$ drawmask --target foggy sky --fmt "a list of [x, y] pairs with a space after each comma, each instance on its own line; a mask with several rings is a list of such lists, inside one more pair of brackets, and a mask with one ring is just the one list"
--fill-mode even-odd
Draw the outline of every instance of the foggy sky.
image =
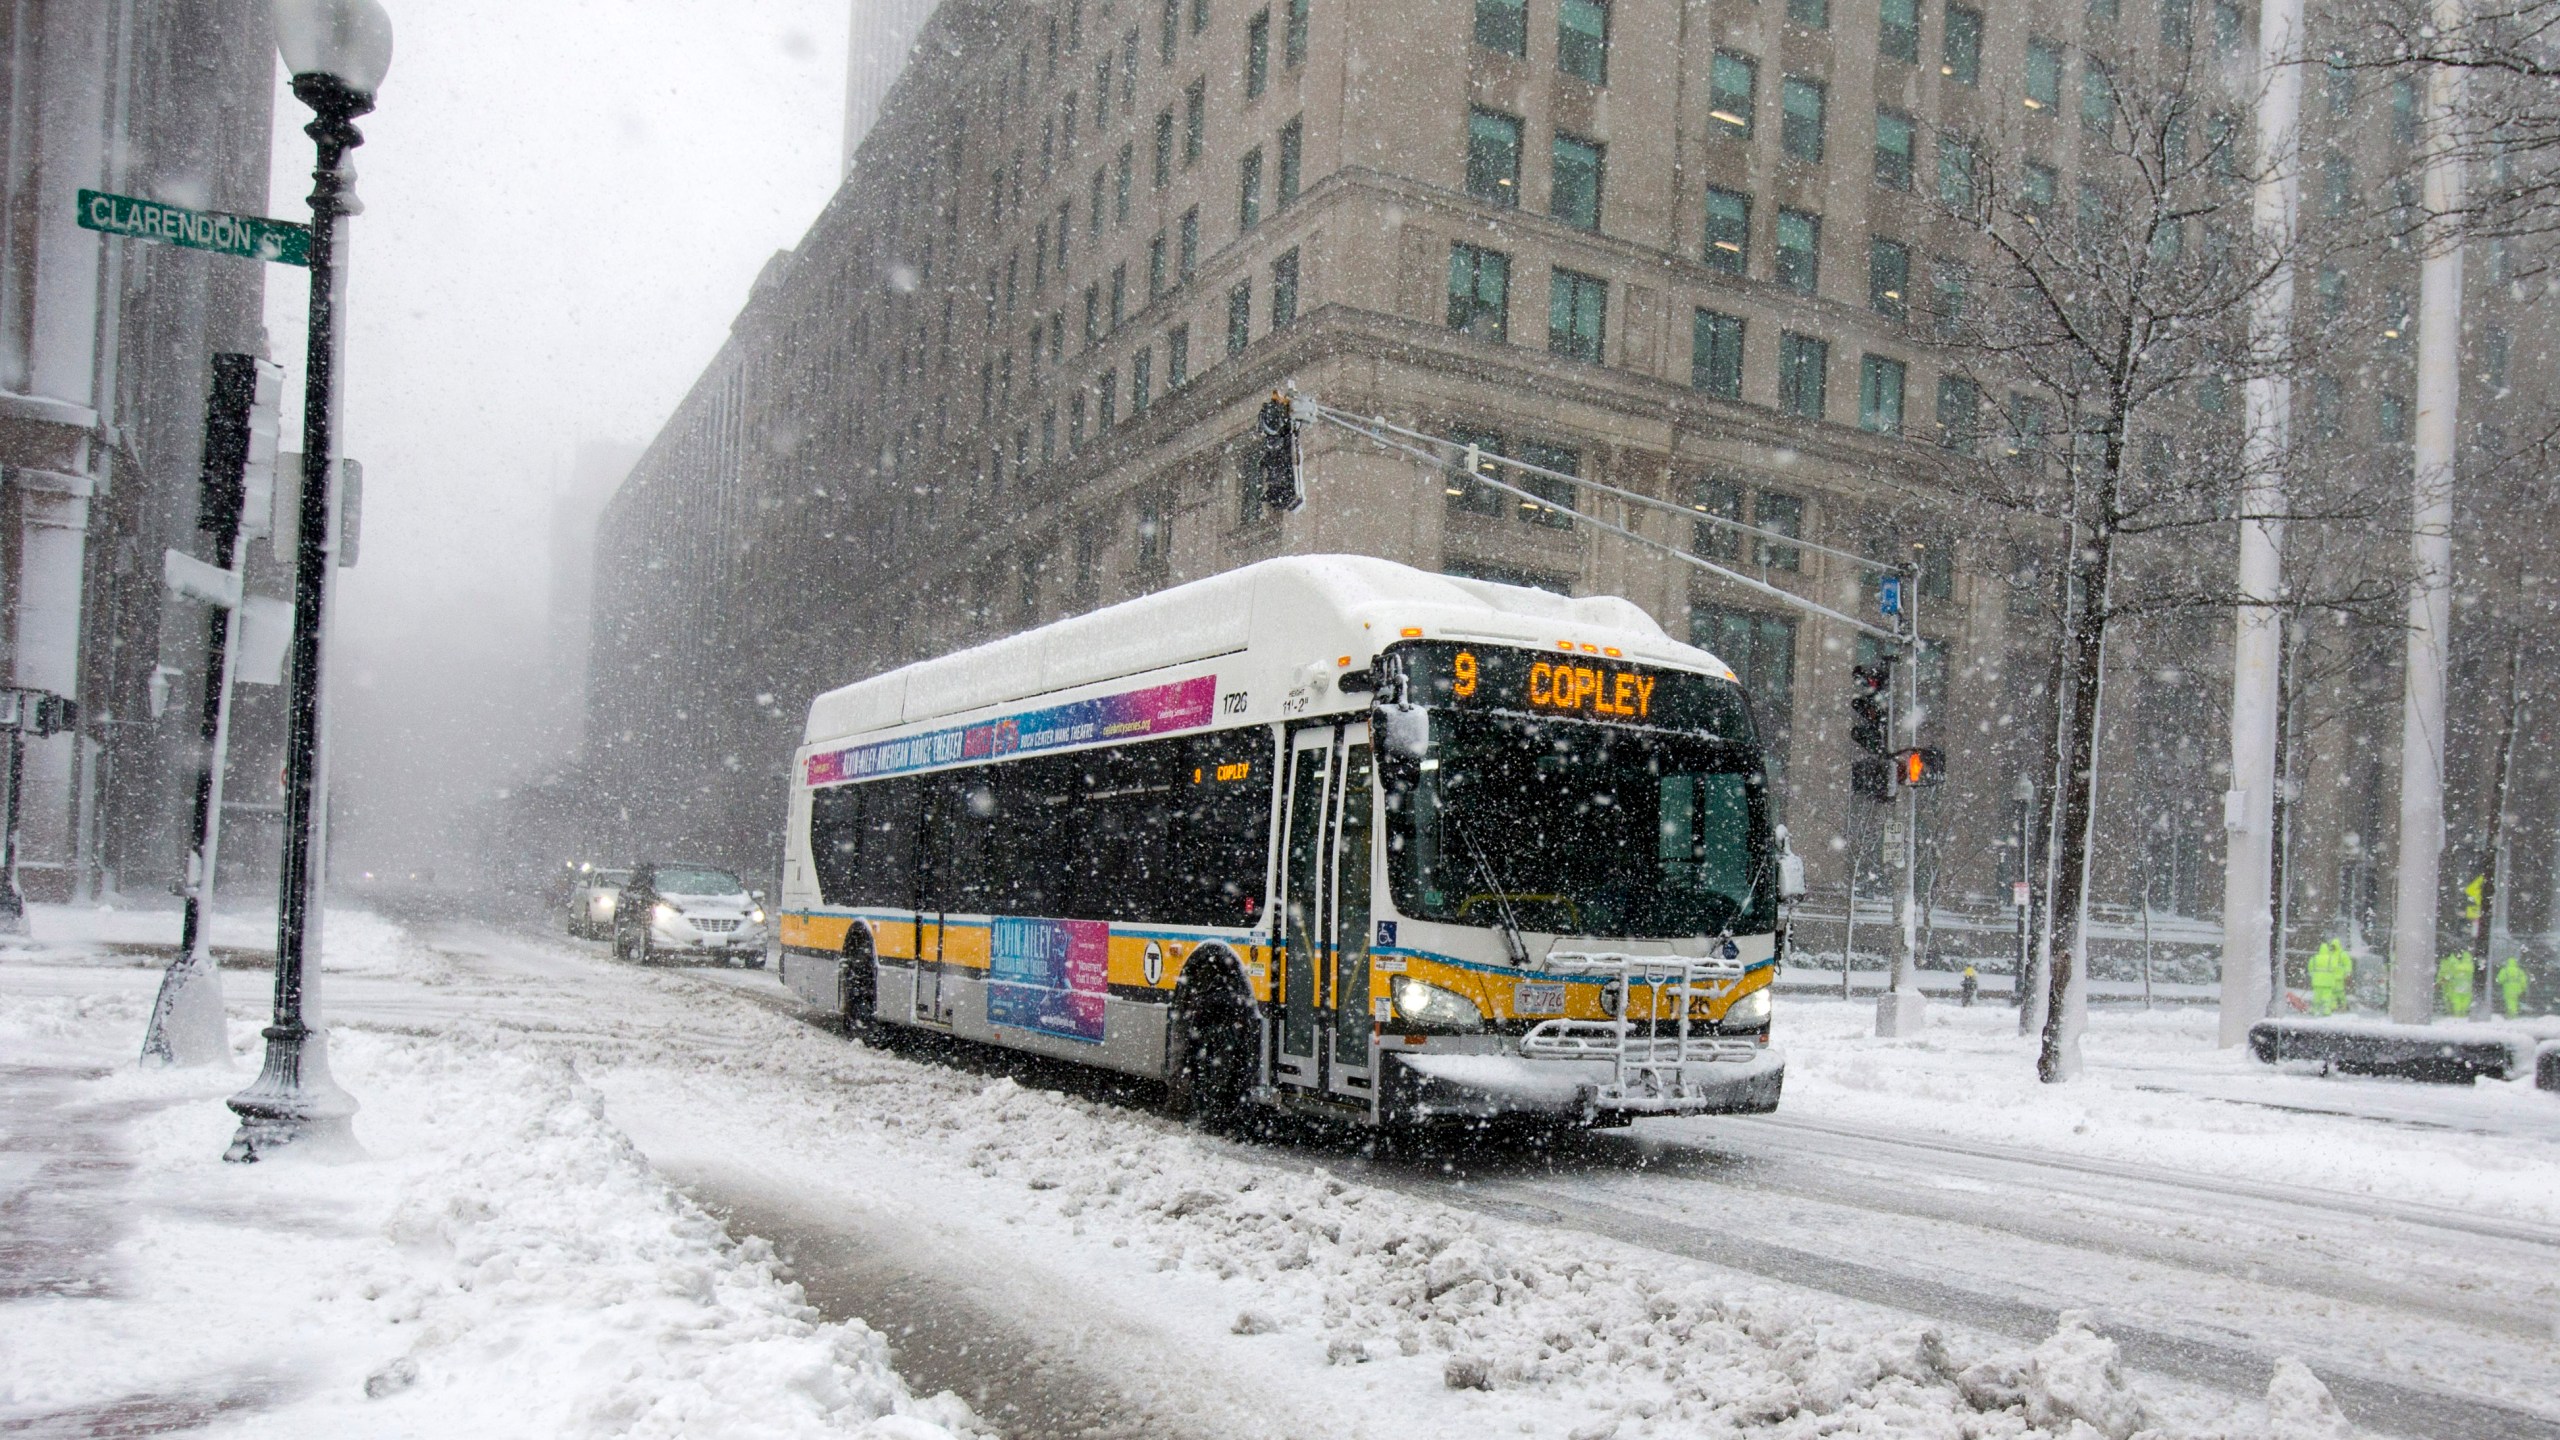
[[[544, 762], [558, 748], [543, 657], [551, 496], [580, 441], [646, 442], [716, 350], [760, 266], [797, 240], [834, 188], [839, 160], [847, 0], [387, 0], [397, 31], [397, 55], [355, 160], [365, 212], [354, 228], [344, 450], [367, 467], [360, 562], [339, 588], [332, 681], [336, 850], [342, 872], [446, 864], [455, 817]], [[280, 89], [271, 215], [306, 218], [311, 154], [303, 107]], [[307, 296], [300, 271], [271, 270], [267, 328], [298, 400]], [[299, 404], [288, 404], [287, 448], [298, 448]]]

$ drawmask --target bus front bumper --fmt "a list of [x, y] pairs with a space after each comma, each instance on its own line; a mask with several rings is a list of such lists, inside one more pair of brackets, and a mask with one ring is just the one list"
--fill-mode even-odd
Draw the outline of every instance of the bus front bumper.
[[1755, 1046], [1746, 1057], [1688, 1062], [1666, 1072], [1660, 1066], [1647, 1076], [1623, 1075], [1612, 1061], [1540, 1059], [1513, 1054], [1397, 1054], [1389, 1056], [1389, 1105], [1407, 1120], [1486, 1119], [1513, 1116], [1582, 1120], [1639, 1115], [1758, 1114], [1776, 1110], [1784, 1078], [1785, 1058], [1782, 1049]]

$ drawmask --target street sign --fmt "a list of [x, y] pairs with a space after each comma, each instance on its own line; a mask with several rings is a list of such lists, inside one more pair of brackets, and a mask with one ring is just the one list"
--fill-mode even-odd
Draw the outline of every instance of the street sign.
[[98, 232], [152, 240], [272, 263], [308, 266], [311, 235], [308, 226], [263, 218], [196, 210], [141, 199], [82, 189], [77, 194], [77, 220], [80, 227]]
[[1879, 613], [1885, 616], [1896, 616], [1902, 612], [1902, 580], [1900, 576], [1886, 575], [1881, 578], [1879, 588]]

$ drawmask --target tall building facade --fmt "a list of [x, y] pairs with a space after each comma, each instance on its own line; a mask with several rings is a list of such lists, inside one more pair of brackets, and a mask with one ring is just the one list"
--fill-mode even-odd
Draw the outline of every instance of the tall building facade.
[[159, 891], [182, 869], [206, 626], [200, 607], [168, 599], [161, 580], [164, 548], [204, 553], [194, 522], [201, 431], [214, 351], [263, 352], [263, 277], [257, 262], [91, 233], [75, 224], [76, 192], [91, 189], [253, 215], [267, 205], [274, 53], [266, 6], [254, 0], [23, 0], [0, 11], [0, 45], [7, 53], [0, 243], [0, 570], [5, 570], [7, 664], [12, 683], [74, 697], [81, 703], [80, 732], [28, 743], [20, 878], [31, 896], [61, 898], [124, 885]]
[[850, 171], [859, 152], [859, 148], [919, 39], [939, 0], [852, 0], [841, 168]]
[[[1926, 325], [1987, 268], [1980, 231], [1957, 217], [1973, 186], [2024, 186], [2068, 207], [2111, 100], [2139, 74], [2202, 75], [2198, 132], [2244, 134], [2255, 10], [2221, 0], [2058, 0], [2001, 16], [1948, 0], [1771, 0], [1757, 6], [1564, 0], [946, 0], [869, 132], [846, 184], [797, 247], [770, 263], [721, 352], [609, 506], [600, 541], [592, 756], [638, 847], [689, 845], [757, 865], [778, 855], [785, 767], [810, 695], [878, 670], [1280, 552], [1357, 551], [1469, 576], [1630, 598], [1730, 663], [1752, 691], [1791, 829], [1834, 916], [1854, 878], [1878, 904], [1887, 873], [1882, 810], [1848, 797], [1847, 673], [1867, 652], [1857, 633], [1545, 507], [1331, 432], [1314, 435], [1303, 511], [1263, 510], [1245, 456], [1256, 407], [1278, 386], [1768, 532], [1755, 536], [1589, 494], [1553, 497], [1841, 612], [1873, 612], [1874, 560], [1915, 565], [1925, 734], [1953, 755], [1952, 779], [1923, 802], [1924, 888], [1973, 950], [2000, 952], [2001, 905], [2020, 865], [2012, 791], [2043, 768], [2057, 534], [1971, 504], [1961, 481], [2000, 434], [2018, 448], [2034, 408], [1985, 393], [1949, 365]], [[2112, 643], [2113, 691], [2097, 919], [2122, 954], [2142, 936], [2215, 944], [2229, 612], [2198, 609], [2123, 627]], [[2298, 687], [2303, 795], [2296, 881], [2317, 927], [2361, 904], [2387, 840], [2356, 808], [2390, 760], [2396, 656], [2379, 640], [2326, 691]], [[2406, 466], [2405, 328], [2330, 357], [2302, 405], [2312, 452]], [[2314, 94], [2312, 165], [2356, 200], [2408, 170], [2399, 91], [2350, 72]], [[2304, 289], [2378, 318], [2414, 286], [2414, 260], [2384, 249]], [[2237, 402], [2204, 383], [2178, 423], [2230, 429]], [[2229, 525], [2195, 532], [2192, 566], [2228, 574]]]

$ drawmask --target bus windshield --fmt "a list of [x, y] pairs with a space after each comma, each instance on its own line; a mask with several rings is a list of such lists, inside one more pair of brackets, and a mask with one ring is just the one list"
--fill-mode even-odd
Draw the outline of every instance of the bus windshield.
[[1627, 938], [1667, 938], [1767, 932], [1775, 926], [1777, 907], [1763, 774], [1754, 748], [1688, 735], [1569, 720], [1433, 710], [1427, 713], [1427, 746], [1389, 746], [1386, 761], [1390, 882], [1398, 910], [1411, 918], [1496, 927], [1508, 920], [1522, 930]]

